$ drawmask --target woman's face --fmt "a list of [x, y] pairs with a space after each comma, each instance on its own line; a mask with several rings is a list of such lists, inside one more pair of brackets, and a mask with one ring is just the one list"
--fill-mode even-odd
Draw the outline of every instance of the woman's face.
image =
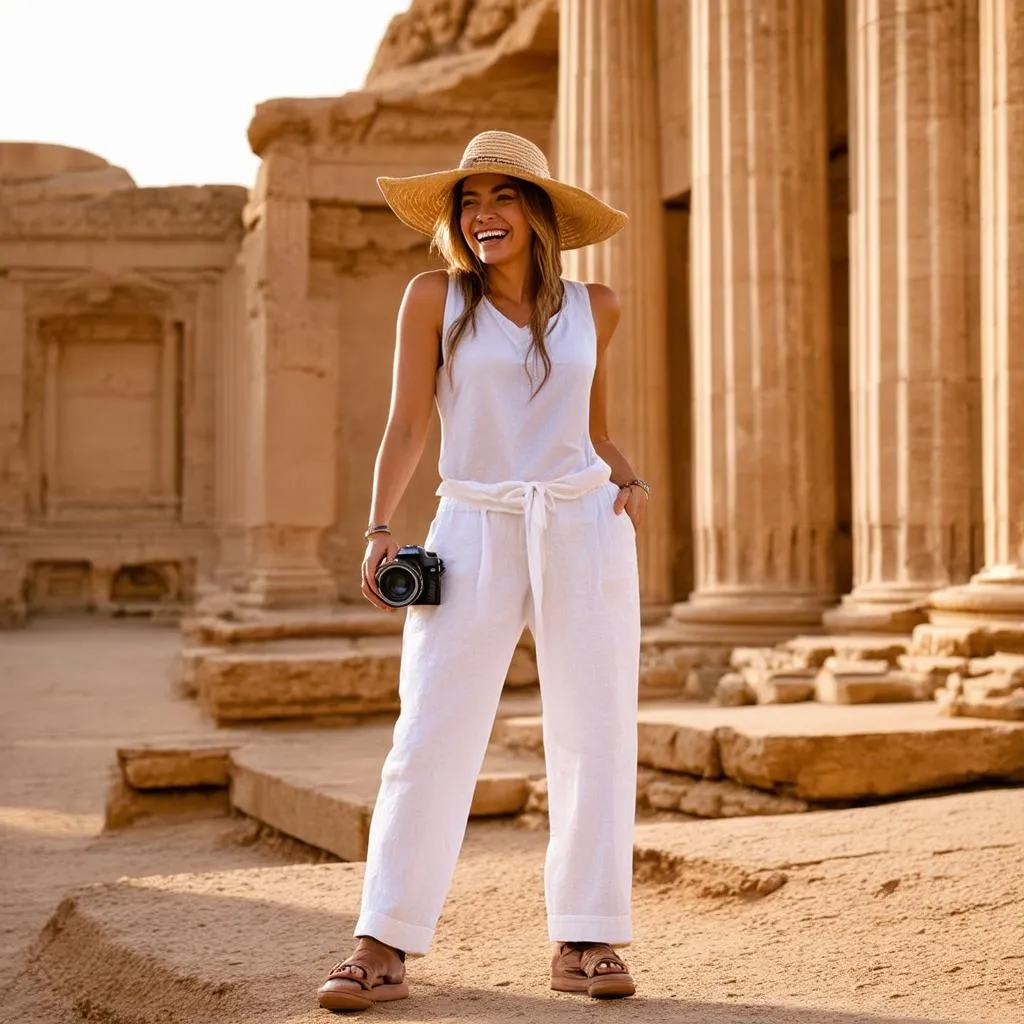
[[477, 174], [464, 179], [461, 198], [460, 225], [466, 243], [483, 263], [493, 265], [507, 262], [529, 252], [533, 232], [526, 219], [519, 190], [510, 177], [496, 174]]

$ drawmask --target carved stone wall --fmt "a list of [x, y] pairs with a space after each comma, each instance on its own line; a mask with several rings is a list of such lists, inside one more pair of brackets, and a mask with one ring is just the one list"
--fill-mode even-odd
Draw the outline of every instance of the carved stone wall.
[[32, 608], [110, 608], [176, 602], [191, 596], [197, 576], [210, 572], [217, 559], [214, 441], [216, 351], [220, 342], [221, 278], [239, 245], [243, 188], [136, 189], [126, 173], [90, 153], [43, 145], [1, 144], [0, 153], [0, 369], [0, 624], [18, 624]]

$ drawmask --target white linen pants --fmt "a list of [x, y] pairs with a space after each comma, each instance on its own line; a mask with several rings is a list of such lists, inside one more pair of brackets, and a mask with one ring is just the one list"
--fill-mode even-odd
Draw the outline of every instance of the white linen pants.
[[635, 535], [629, 516], [612, 512], [617, 490], [603, 464], [552, 484], [477, 485], [447, 482], [425, 544], [445, 561], [441, 605], [409, 607], [404, 632], [400, 679], [401, 708], [371, 824], [361, 912], [354, 934], [370, 936], [413, 955], [426, 954], [451, 881], [507, 670], [525, 623], [534, 633], [543, 708], [543, 733], [548, 785], [550, 835], [544, 875], [549, 931], [552, 941], [598, 941], [624, 945], [631, 940], [631, 891], [636, 782], [636, 723], [640, 624]]

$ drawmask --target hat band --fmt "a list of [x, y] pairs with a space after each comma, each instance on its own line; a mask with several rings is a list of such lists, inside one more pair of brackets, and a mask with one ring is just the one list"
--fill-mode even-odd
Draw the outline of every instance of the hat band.
[[464, 169], [479, 165], [485, 165], [502, 164], [541, 177], [549, 177], [546, 169], [538, 170], [514, 159], [504, 156], [496, 156], [482, 155], [463, 159], [460, 168]]

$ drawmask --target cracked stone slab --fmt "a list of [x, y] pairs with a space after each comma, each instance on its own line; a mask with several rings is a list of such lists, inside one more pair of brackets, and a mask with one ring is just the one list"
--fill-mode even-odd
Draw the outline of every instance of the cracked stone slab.
[[[1024, 724], [942, 717], [932, 702], [848, 706], [809, 703], [731, 707], [696, 707], [684, 704], [640, 708], [638, 716], [638, 763], [643, 766], [709, 779], [725, 778], [758, 789], [816, 803], [843, 802], [922, 793], [987, 781], [1024, 781]], [[539, 716], [501, 721], [496, 734], [499, 741], [514, 748], [541, 751], [542, 741]]]
[[[390, 745], [393, 731], [390, 726], [367, 726], [326, 732], [318, 738], [307, 734], [295, 739], [240, 748], [231, 755], [231, 804], [240, 811], [291, 836], [350, 862], [365, 859], [370, 819], [379, 786], [381, 768]], [[477, 783], [470, 817], [489, 817], [519, 814], [526, 806], [530, 780], [544, 775], [543, 761], [537, 757], [512, 753], [499, 747], [490, 749]]]

